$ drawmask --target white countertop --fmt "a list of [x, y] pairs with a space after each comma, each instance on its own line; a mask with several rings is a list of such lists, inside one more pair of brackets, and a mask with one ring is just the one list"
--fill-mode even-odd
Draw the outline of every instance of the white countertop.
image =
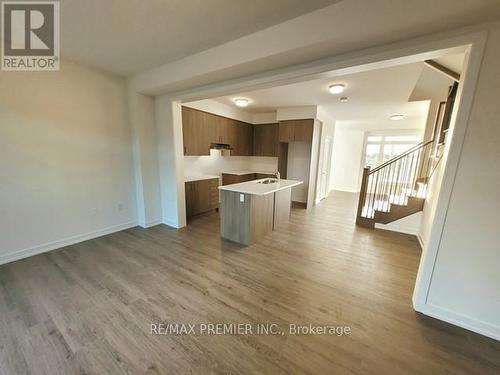
[[266, 174], [273, 175], [275, 174], [275, 170], [274, 172], [270, 171], [255, 171], [245, 170], [241, 170], [239, 171], [222, 171], [222, 174], [240, 175], [255, 174], [253, 173], [260, 174]]
[[188, 175], [190, 176], [185, 176], [185, 182], [189, 182], [196, 181], [212, 179], [218, 179], [221, 177], [217, 175]]
[[265, 179], [260, 179], [251, 181], [234, 184], [229, 185], [219, 186], [219, 189], [222, 190], [236, 192], [245, 194], [260, 195], [265, 195], [273, 193], [281, 190], [288, 189], [303, 183], [302, 181], [281, 179], [279, 183], [263, 184], [258, 182]]

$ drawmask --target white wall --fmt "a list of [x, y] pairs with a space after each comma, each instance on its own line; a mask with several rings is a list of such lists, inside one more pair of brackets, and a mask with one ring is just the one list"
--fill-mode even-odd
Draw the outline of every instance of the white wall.
[[60, 72], [0, 72], [0, 229], [0, 263], [23, 257], [135, 225], [136, 221], [135, 191], [132, 158], [131, 138], [127, 107], [127, 91], [124, 79], [63, 60]]
[[253, 117], [251, 113], [239, 109], [211, 99], [204, 99], [206, 100], [201, 100], [187, 103], [183, 103], [184, 106], [215, 114], [225, 117], [249, 123], [252, 123]]
[[182, 227], [186, 225], [185, 205], [185, 196], [184, 181], [185, 177], [184, 170], [182, 128], [182, 120], [181, 105], [167, 96], [160, 96], [155, 98], [155, 118], [158, 141], [158, 154], [162, 209], [162, 222], [167, 225], [178, 228]]
[[322, 123], [318, 119], [314, 119], [313, 128], [313, 136], [311, 144], [310, 160], [309, 169], [309, 176], [307, 200], [307, 207], [308, 209], [313, 207], [317, 204], [316, 197], [319, 184], [318, 183], [319, 174], [320, 150], [322, 142]]
[[335, 190], [351, 192], [359, 192], [360, 186], [360, 180], [364, 140], [364, 132], [360, 130], [353, 130], [337, 126], [335, 130], [332, 158], [331, 189]]
[[288, 107], [278, 108], [276, 113], [276, 117], [278, 121], [290, 120], [301, 119], [313, 119], [317, 118], [317, 106], [302, 106], [300, 107]]
[[429, 100], [430, 102], [424, 133], [423, 140], [431, 140], [433, 136], [433, 131], [439, 103], [442, 101], [446, 101], [449, 87], [453, 84], [453, 80], [432, 68], [424, 65], [422, 71], [410, 96], [409, 101], [418, 101]]
[[288, 144], [287, 179], [298, 180], [303, 181], [303, 184], [293, 188], [292, 191], [292, 201], [306, 203], [308, 200], [309, 176], [311, 160], [311, 143], [294, 142]]
[[134, 173], [136, 185], [136, 195], [138, 224], [144, 227], [148, 227], [161, 223], [162, 219], [161, 198], [161, 194], [159, 180], [159, 174], [157, 144], [157, 136], [154, 112], [154, 99], [150, 97], [135, 93], [129, 86], [128, 93], [128, 102], [130, 122], [132, 133], [132, 141], [134, 160]]
[[222, 156], [220, 151], [216, 150], [211, 150], [211, 156], [184, 156], [184, 172], [186, 176], [193, 176], [207, 174], [221, 174], [222, 172], [241, 171], [248, 171], [277, 172], [277, 157], [271, 157], [237, 156]]
[[[416, 101], [422, 98], [426, 98], [430, 100], [429, 110], [424, 135], [424, 140], [431, 140], [434, 135], [433, 133], [440, 102], [447, 100], [449, 86], [454, 83], [451, 79], [429, 67], [425, 67], [423, 71], [418, 85], [412, 94]], [[437, 199], [442, 182], [444, 171], [444, 167], [446, 163], [449, 147], [446, 147], [442, 159], [436, 167], [431, 179], [427, 188], [426, 198], [422, 214], [420, 226], [417, 234], [422, 244], [426, 246], [428, 242], [433, 223], [437, 203]]]
[[500, 339], [500, 252], [498, 224], [500, 220], [500, 201], [498, 197], [500, 190], [500, 127], [497, 122], [500, 117], [500, 107], [497, 100], [500, 95], [500, 72], [498, 68], [500, 57], [500, 24], [491, 29], [488, 39], [466, 133], [445, 222], [427, 300], [428, 304], [443, 317]]
[[252, 114], [252, 123], [255, 124], [260, 124], [277, 123], [277, 113], [275, 112], [270, 112], [268, 113], [256, 113]]
[[[328, 136], [331, 141], [331, 151], [333, 151], [333, 142], [335, 127], [335, 121], [329, 112], [327, 112], [323, 106], [318, 106], [317, 115], [318, 120], [321, 121], [321, 128], [320, 126], [321, 133], [320, 148], [319, 146], [318, 155], [319, 159], [318, 164], [317, 185], [316, 194], [315, 198], [317, 203], [321, 199], [320, 195], [321, 181], [321, 172], [326, 170], [326, 192], [328, 193], [331, 189], [330, 178], [332, 166], [332, 152], [329, 152], [328, 160], [324, 160], [323, 155], [325, 151], [325, 141]], [[326, 163], [325, 167], [322, 163]]]
[[[375, 223], [375, 228], [387, 230], [414, 235], [418, 237], [420, 242], [421, 241], [419, 233], [421, 226], [422, 216], [422, 212], [418, 212], [390, 223], [386, 224]], [[422, 241], [420, 245], [423, 245]]]

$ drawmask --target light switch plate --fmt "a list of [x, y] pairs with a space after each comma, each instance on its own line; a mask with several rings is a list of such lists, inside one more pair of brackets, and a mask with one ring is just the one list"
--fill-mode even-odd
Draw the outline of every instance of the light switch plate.
[[245, 202], [245, 198], [244, 194], [240, 194], [239, 201], [240, 199], [240, 202], [244, 203]]

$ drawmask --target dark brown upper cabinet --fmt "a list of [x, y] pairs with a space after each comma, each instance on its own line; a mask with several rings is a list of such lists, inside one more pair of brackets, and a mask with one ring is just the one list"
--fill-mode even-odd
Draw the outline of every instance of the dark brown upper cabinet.
[[279, 124], [261, 124], [253, 126], [253, 155], [258, 156], [278, 157], [279, 139]]
[[214, 143], [230, 144], [232, 156], [260, 156], [277, 157], [279, 153], [279, 143], [303, 142], [312, 143], [314, 121], [311, 119], [282, 121], [278, 124], [263, 124], [255, 125], [186, 107], [182, 107], [184, 154], [197, 156], [202, 155], [210, 155], [210, 145]]
[[209, 128], [206, 123], [206, 117], [204, 112], [194, 110], [186, 107], [182, 107], [183, 144], [184, 148], [184, 155], [210, 155], [210, 140]]
[[310, 119], [305, 119], [301, 120], [290, 120], [280, 121], [279, 126], [279, 141], [285, 143], [297, 142], [301, 142], [312, 143], [313, 134], [314, 120]]
[[183, 136], [184, 148], [184, 155], [210, 155], [209, 151], [211, 143], [217, 143], [228, 144], [232, 147], [231, 155], [238, 156], [251, 156], [253, 152], [253, 130], [251, 124], [186, 107], [182, 107]]
[[231, 152], [231, 155], [238, 156], [253, 156], [253, 138], [254, 140], [253, 131], [253, 125], [239, 121], [236, 121], [234, 128], [235, 141], [232, 143], [233, 149]]

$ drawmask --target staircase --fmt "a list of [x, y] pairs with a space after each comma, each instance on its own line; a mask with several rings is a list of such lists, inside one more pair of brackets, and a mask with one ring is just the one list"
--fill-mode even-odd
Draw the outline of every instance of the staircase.
[[373, 229], [376, 223], [386, 224], [423, 210], [428, 184], [436, 165], [440, 161], [433, 156], [434, 148], [434, 139], [416, 145], [402, 154], [378, 166], [372, 170], [368, 167], [364, 168], [356, 221], [357, 225]]

